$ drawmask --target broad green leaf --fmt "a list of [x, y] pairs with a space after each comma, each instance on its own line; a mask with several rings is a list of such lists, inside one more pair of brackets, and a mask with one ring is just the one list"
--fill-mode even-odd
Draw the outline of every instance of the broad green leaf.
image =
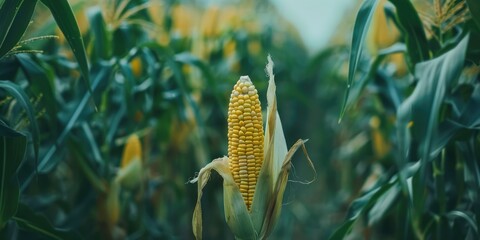
[[[399, 180], [402, 174], [406, 180], [410, 181], [418, 172], [420, 163], [418, 161], [417, 163], [407, 166], [401, 170], [398, 174], [394, 176], [386, 183], [381, 182], [377, 183], [377, 187], [374, 187], [352, 202], [347, 213], [347, 220], [330, 236], [329, 240], [337, 239], [341, 240], [349, 234], [358, 218], [368, 212], [372, 216], [378, 214], [382, 214], [383, 209], [378, 209], [386, 206], [384, 202], [381, 202], [385, 199], [385, 195], [398, 195], [397, 190], [399, 189], [398, 184], [402, 184]], [[392, 191], [392, 187], [397, 189]], [[377, 217], [382, 217], [378, 215]]]
[[84, 175], [90, 182], [96, 191], [103, 193], [107, 193], [106, 187], [106, 183], [101, 181], [98, 171], [102, 168], [92, 168], [89, 163], [90, 159], [88, 149], [85, 148], [85, 146], [79, 147], [77, 146], [81, 145], [82, 140], [72, 137], [71, 137], [67, 143], [67, 147], [71, 150], [72, 155], [79, 167], [79, 171], [82, 171]]
[[0, 81], [0, 89], [3, 89], [13, 96], [24, 109], [29, 119], [31, 127], [32, 135], [34, 150], [35, 160], [37, 161], [38, 157], [39, 141], [39, 128], [35, 117], [35, 113], [31, 104], [28, 97], [21, 87], [14, 83], [10, 81]]
[[127, 60], [128, 59], [124, 58], [118, 61], [118, 65], [124, 77], [123, 88], [124, 86], [124, 105], [126, 106], [127, 112], [127, 116], [131, 118], [133, 122], [133, 119], [135, 106], [134, 95], [135, 79], [130, 64]]
[[440, 123], [437, 136], [433, 140], [431, 153], [430, 157], [432, 158], [438, 155], [440, 152], [457, 133], [462, 130], [471, 130], [480, 128], [480, 109], [477, 107], [480, 106], [480, 86], [476, 84], [474, 90], [469, 99], [465, 104], [463, 103], [457, 107], [455, 103], [455, 108], [463, 108], [460, 113], [460, 115], [456, 117], [450, 118]]
[[[421, 155], [423, 163], [423, 168], [430, 157], [431, 146], [433, 138], [437, 136], [437, 128], [439, 124], [439, 116], [440, 108], [443, 103], [448, 90], [453, 82], [459, 77], [464, 65], [465, 55], [469, 37], [467, 35], [455, 48], [444, 54], [434, 59], [420, 63], [416, 66], [415, 75], [416, 79], [418, 79], [418, 83], [413, 92], [402, 104], [399, 108], [397, 114], [398, 118], [397, 123], [399, 138], [404, 140], [409, 139], [405, 136], [409, 135], [410, 129], [413, 138], [420, 143], [423, 148]], [[402, 158], [406, 156], [408, 149], [405, 147]], [[409, 146], [408, 142], [400, 142], [400, 145]]]
[[339, 123], [341, 121], [345, 113], [351, 87], [354, 85], [354, 81], [355, 73], [357, 69], [357, 65], [362, 53], [363, 49], [363, 43], [366, 37], [368, 31], [368, 27], [372, 18], [374, 12], [378, 3], [378, 0], [365, 0], [362, 4], [358, 13], [357, 14], [354, 26], [353, 34], [352, 38], [351, 51], [349, 61], [349, 65], [347, 87], [339, 119]]
[[[56, 141], [56, 144], [51, 146], [43, 157], [40, 161], [38, 167], [39, 172], [44, 173], [49, 172], [53, 167], [57, 165], [57, 161], [51, 161], [52, 157], [57, 151], [59, 147], [64, 143], [73, 127], [77, 124], [79, 119], [81, 115], [84, 111], [88, 104], [91, 98], [91, 92], [86, 92], [81, 99], [77, 106], [73, 111], [70, 116], [70, 117], [63, 130], [58, 137]], [[92, 86], [92, 91], [94, 91], [98, 88], [99, 84], [108, 80], [111, 76], [111, 66], [103, 66], [95, 76]]]
[[417, 12], [412, 4], [409, 0], [389, 0], [394, 4], [396, 8], [397, 16], [397, 20], [400, 25], [400, 28], [403, 34], [407, 48], [407, 52], [409, 56], [408, 61], [412, 69], [415, 64], [430, 59], [429, 47], [423, 26], [422, 22], [419, 17]]
[[19, 197], [19, 183], [16, 175], [18, 167], [25, 157], [27, 144], [27, 140], [26, 136], [12, 129], [2, 122], [0, 120], [0, 230], [4, 227], [7, 221], [16, 213]]
[[107, 29], [100, 7], [96, 6], [91, 8], [87, 11], [87, 15], [90, 23], [90, 30], [92, 34], [93, 40], [92, 44], [93, 46], [92, 58], [100, 58], [105, 60], [111, 57], [112, 50], [111, 35]]
[[470, 15], [479, 29], [480, 29], [480, 1], [476, 0], [466, 0], [466, 2], [471, 14]]
[[380, 50], [374, 60], [371, 64], [368, 73], [359, 80], [357, 84], [354, 84], [350, 91], [351, 91], [349, 98], [345, 107], [345, 108], [349, 108], [358, 99], [362, 92], [365, 87], [366, 87], [370, 80], [374, 78], [380, 66], [385, 58], [390, 55], [396, 53], [405, 52], [406, 48], [404, 44], [398, 43], [387, 48]]
[[477, 220], [473, 219], [470, 215], [462, 211], [454, 210], [455, 211], [451, 211], [446, 214], [447, 218], [452, 221], [459, 219], [460, 220], [464, 220], [465, 223], [468, 223], [468, 225], [473, 231], [476, 239], [480, 239], [480, 235], [478, 231], [477, 223], [478, 219]]
[[[24, 1], [22, 0], [12, 0], [10, 1], [5, 1], [1, 7], [0, 10], [0, 47], [4, 45], [3, 44], [8, 33], [15, 19], [15, 17], [20, 8]], [[1, 54], [0, 57], [2, 56]]]
[[480, 106], [480, 86], [477, 84], [469, 100], [464, 107], [464, 109], [456, 122], [467, 128], [473, 129], [474, 128], [479, 128], [480, 126], [480, 109], [477, 107]]
[[59, 240], [70, 239], [74, 240], [79, 238], [78, 234], [71, 231], [62, 229], [56, 228], [52, 226], [48, 219], [42, 215], [35, 212], [26, 205], [24, 204], [19, 204], [17, 212], [13, 218], [19, 227], [26, 230], [42, 234], [49, 239], [57, 239]]
[[381, 197], [397, 182], [393, 181], [380, 186], [382, 187], [375, 188], [365, 194], [361, 197], [352, 202], [347, 214], [347, 220], [330, 236], [329, 240], [340, 240], [345, 238], [349, 234], [358, 218], [369, 210], [379, 199]]
[[[75, 126], [78, 122], [81, 115], [84, 112], [91, 97], [91, 92], [86, 92], [80, 99], [78, 104], [74, 110], [70, 114], [67, 123], [63, 126], [61, 126], [65, 128], [63, 130], [57, 138], [55, 143], [50, 146], [38, 163], [38, 171], [42, 173], [46, 173], [52, 170], [58, 163], [59, 159], [54, 157], [54, 156], [67, 139], [71, 131]], [[112, 66], [110, 64], [112, 63], [107, 63], [107, 65], [103, 65], [94, 76], [95, 76], [92, 87], [94, 92], [102, 82], [103, 84], [110, 79]], [[25, 190], [35, 175], [32, 172], [22, 183], [21, 187], [21, 191]]]
[[18, 54], [15, 56], [18, 61], [23, 72], [26, 76], [28, 80], [33, 92], [38, 95], [41, 94], [41, 107], [45, 109], [50, 117], [49, 122], [49, 126], [56, 134], [57, 130], [57, 125], [55, 120], [57, 112], [57, 104], [54, 93], [55, 92], [54, 83], [54, 74], [52, 70], [38, 64], [34, 60], [30, 55], [26, 54]]
[[[2, 43], [0, 45], [0, 59], [17, 44], [23, 35], [27, 28], [31, 20], [37, 1], [38, 0], [26, 0], [28, 1], [23, 1], [16, 14], [11, 25], [14, 28], [10, 28]], [[0, 9], [0, 16], [3, 14]], [[0, 22], [2, 21], [0, 18]], [[1, 25], [0, 28], [1, 30]]]
[[49, 8], [55, 20], [62, 32], [65, 36], [78, 62], [81, 72], [90, 92], [92, 91], [91, 87], [89, 71], [87, 59], [83, 40], [74, 15], [72, 10], [67, 0], [41, 0], [42, 3]]
[[[470, 173], [464, 174], [470, 176], [466, 179], [470, 178], [472, 180], [474, 186], [480, 185], [480, 164], [479, 166], [480, 159], [478, 155], [478, 147], [475, 138], [478, 136], [471, 136], [469, 141], [459, 141], [455, 144], [459, 152], [458, 159], [461, 159], [465, 165], [465, 170], [469, 169]], [[478, 213], [480, 214], [480, 210]]]
[[[409, 155], [417, 156], [421, 159], [420, 170], [409, 183], [409, 195], [411, 199], [413, 218], [420, 218], [424, 212], [425, 200], [425, 188], [426, 168], [431, 158], [440, 152], [442, 146], [449, 141], [442, 141], [441, 137], [451, 137], [453, 132], [447, 129], [443, 129], [439, 133], [438, 129], [440, 117], [440, 109], [452, 84], [459, 76], [464, 66], [465, 54], [469, 37], [467, 35], [455, 48], [436, 58], [425, 62], [420, 63], [416, 66], [415, 75], [418, 83], [412, 94], [403, 102], [397, 112], [397, 129], [402, 160], [407, 161]], [[418, 151], [412, 148], [412, 141], [419, 145]]]
[[372, 225], [381, 221], [381, 220], [385, 215], [392, 207], [395, 203], [399, 196], [400, 191], [401, 189], [399, 185], [395, 185], [386, 192], [379, 198], [377, 202], [368, 213], [368, 225], [372, 226]]

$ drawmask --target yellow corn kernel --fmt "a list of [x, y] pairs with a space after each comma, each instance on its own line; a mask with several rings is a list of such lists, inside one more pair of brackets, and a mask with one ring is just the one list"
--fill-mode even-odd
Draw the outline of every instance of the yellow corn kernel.
[[231, 94], [228, 113], [228, 144], [229, 166], [235, 182], [239, 188], [248, 210], [250, 210], [258, 177], [263, 160], [264, 135], [262, 121], [261, 107], [257, 91], [248, 76], [242, 76], [235, 85]]

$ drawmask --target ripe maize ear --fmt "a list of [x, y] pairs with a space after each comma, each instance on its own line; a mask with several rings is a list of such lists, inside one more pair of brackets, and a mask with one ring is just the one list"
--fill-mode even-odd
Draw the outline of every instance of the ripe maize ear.
[[139, 138], [135, 133], [128, 138], [123, 154], [121, 163], [120, 168], [114, 181], [118, 183], [123, 187], [129, 189], [133, 189], [138, 186], [141, 181], [143, 172], [142, 165], [142, 150], [141, 143]]
[[[268, 56], [267, 72], [270, 78], [267, 93], [267, 109], [265, 131], [263, 136], [261, 109], [256, 90], [248, 77], [241, 77], [235, 86], [231, 96], [228, 120], [228, 148], [229, 156], [214, 160], [201, 169], [197, 176], [189, 182], [193, 183], [198, 182], [198, 191], [197, 200], [192, 219], [192, 228], [196, 239], [202, 240], [202, 214], [201, 200], [203, 193], [203, 189], [207, 183], [213, 170], [220, 174], [223, 179], [224, 205], [225, 220], [236, 239], [267, 239], [274, 227], [280, 215], [284, 191], [288, 181], [288, 174], [291, 167], [291, 160], [294, 153], [302, 147], [312, 170], [316, 174], [313, 164], [308, 156], [304, 145], [307, 140], [300, 139], [288, 150], [276, 104], [275, 86], [272, 60]], [[314, 180], [304, 183], [310, 183]]]
[[136, 159], [142, 159], [142, 152], [141, 145], [139, 137], [135, 134], [133, 134], [127, 139], [127, 143], [126, 143], [121, 162], [121, 168], [124, 168], [129, 164]]
[[250, 210], [260, 169], [262, 165], [264, 152], [264, 142], [261, 107], [257, 91], [248, 76], [242, 76], [235, 85], [231, 94], [228, 113], [228, 153], [230, 161], [230, 170], [233, 176], [235, 182], [239, 188], [248, 210]]

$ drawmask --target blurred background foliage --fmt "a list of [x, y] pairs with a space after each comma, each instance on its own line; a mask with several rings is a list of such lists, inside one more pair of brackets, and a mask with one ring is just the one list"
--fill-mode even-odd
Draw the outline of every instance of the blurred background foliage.
[[[466, 239], [478, 237], [480, 210], [478, 198], [479, 180], [478, 96], [480, 5], [474, 1], [447, 0], [417, 1], [353, 1], [327, 46], [317, 53], [305, 47], [296, 27], [288, 22], [271, 2], [265, 1], [219, 1], [214, 4], [203, 1], [161, 0], [61, 1], [57, 4], [47, 0], [27, 2], [6, 0], [0, 2], [2, 13], [21, 5], [16, 15], [0, 14], [0, 49], [0, 124], [2, 159], [0, 202], [0, 239], [192, 239], [191, 222], [198, 187], [187, 183], [208, 161], [227, 154], [227, 102], [233, 85], [241, 75], [249, 75], [259, 90], [264, 110], [267, 83], [264, 69], [267, 54], [271, 54], [275, 64], [278, 103], [288, 146], [300, 138], [308, 138], [307, 148], [317, 170], [317, 181], [308, 186], [293, 182], [287, 187], [282, 214], [271, 239], [325, 239], [329, 237], [354, 239], [447, 238], [462, 234]], [[203, 199], [205, 239], [233, 239], [224, 220], [221, 177], [214, 175], [205, 190]], [[416, 92], [429, 92], [438, 88], [419, 84], [429, 67], [442, 73], [438, 78], [450, 82], [437, 100], [415, 100], [423, 104], [413, 114], [400, 110]], [[291, 180], [311, 179], [311, 171], [299, 161], [291, 173]], [[426, 70], [417, 70], [414, 65], [445, 54], [450, 54], [446, 65], [425, 64]], [[430, 152], [421, 133], [426, 131], [435, 148]], [[348, 100], [342, 103], [347, 84], [351, 86]], [[355, 52], [355, 44], [366, 51]], [[402, 130], [403, 122], [408, 124], [407, 132]]]

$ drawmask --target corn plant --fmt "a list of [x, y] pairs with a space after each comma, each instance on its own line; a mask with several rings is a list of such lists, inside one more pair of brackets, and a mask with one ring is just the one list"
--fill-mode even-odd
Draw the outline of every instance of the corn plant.
[[[205, 26], [213, 32], [202, 32], [200, 36], [192, 34], [196, 21], [187, 21], [198, 9], [182, 1], [159, 1], [127, 0], [92, 2], [78, 1], [41, 1], [49, 11], [47, 15], [36, 1], [7, 1], [1, 3], [0, 79], [8, 81], [0, 82], [0, 105], [2, 157], [0, 207], [0, 238], [13, 239], [36, 239], [44, 237], [55, 239], [97, 238], [108, 239], [135, 238], [142, 237], [160, 239], [175, 236], [185, 239], [192, 238], [189, 221], [195, 205], [195, 189], [186, 187], [185, 182], [210, 156], [222, 152], [226, 138], [220, 134], [225, 116], [221, 109], [226, 105], [225, 90], [241, 72], [248, 72], [255, 80], [265, 73], [256, 66], [264, 64], [266, 53], [270, 52], [284, 63], [278, 69], [285, 73], [279, 78], [290, 80], [295, 74], [286, 70], [288, 65], [294, 66], [302, 63], [305, 51], [299, 43], [284, 32], [272, 32], [270, 26], [254, 17], [255, 4], [241, 9], [246, 14], [239, 14], [236, 7], [217, 16], [223, 21], [221, 26], [205, 20]], [[212, 217], [205, 229], [213, 229], [224, 220]], [[208, 238], [229, 236], [227, 231], [216, 233], [205, 231]], [[204, 194], [212, 205], [216, 204], [216, 194]], [[282, 50], [287, 47], [296, 50], [294, 59]], [[258, 84], [259, 90], [266, 90], [267, 82]], [[242, 19], [232, 24], [229, 19]]]
[[[305, 140], [298, 140], [288, 151], [279, 114], [277, 108], [273, 70], [273, 63], [270, 57], [266, 69], [270, 79], [267, 95], [268, 104], [265, 138], [263, 137], [262, 115], [257, 90], [248, 76], [242, 76], [234, 86], [230, 98], [228, 117], [228, 157], [216, 159], [201, 169], [198, 176], [190, 182], [198, 182], [198, 196], [192, 222], [194, 232], [196, 239], [202, 239], [202, 210], [201, 205], [202, 191], [210, 177], [211, 171], [215, 169], [224, 179], [224, 199], [225, 219], [236, 239], [267, 239], [273, 230], [281, 212], [283, 196], [288, 180], [288, 174], [291, 168], [291, 159], [298, 148], [302, 147], [305, 153]], [[313, 164], [306, 154], [309, 163], [313, 168]]]
[[[15, 74], [22, 66], [25, 74], [30, 81], [42, 81], [42, 85], [50, 84], [49, 79], [44, 77], [39, 66], [22, 60], [11, 60], [11, 55], [25, 52], [34, 54], [37, 50], [30, 50], [25, 46], [30, 42], [47, 38], [42, 36], [35, 38], [20, 41], [26, 30], [32, 18], [38, 1], [22, 1], [8, 0], [0, 2], [0, 60], [6, 61], [2, 64], [2, 72], [0, 88], [6, 91], [18, 104], [11, 104], [11, 109], [0, 119], [1, 137], [2, 141], [0, 164], [2, 169], [0, 187], [0, 229], [3, 233], [7, 232], [6, 228], [12, 221], [25, 229], [41, 231], [46, 235], [53, 238], [75, 238], [71, 233], [59, 230], [53, 227], [42, 217], [32, 211], [31, 207], [19, 201], [20, 195], [22, 191], [20, 187], [17, 172], [27, 155], [27, 142], [32, 142], [34, 160], [38, 162], [40, 141], [39, 128], [33, 107], [28, 96], [20, 84], [15, 81]], [[90, 82], [85, 51], [81, 36], [74, 16], [68, 1], [41, 1], [49, 10], [67, 39], [76, 58], [86, 85], [90, 87]], [[21, 114], [26, 114], [28, 121], [17, 120]], [[25, 131], [27, 123], [31, 131]], [[37, 87], [37, 93], [42, 92]], [[39, 74], [43, 76], [36, 78]]]
[[[478, 106], [478, 76], [480, 28], [478, 24], [479, 4], [475, 1], [430, 1], [421, 5], [406, 1], [391, 0], [387, 2], [368, 0], [362, 3], [355, 22], [350, 57], [347, 89], [340, 119], [352, 109], [366, 107], [358, 100], [363, 97], [376, 98], [382, 108], [377, 111], [381, 119], [394, 119], [381, 125], [377, 120], [372, 126], [382, 129], [384, 140], [393, 146], [382, 158], [380, 172], [351, 204], [345, 222], [331, 235], [330, 239], [343, 239], [350, 233], [370, 238], [393, 237], [397, 239], [478, 239], [480, 214], [479, 197], [479, 170]], [[389, 46], [383, 46], [371, 56], [363, 55], [362, 50], [369, 31], [397, 32]], [[396, 31], [370, 29], [388, 24], [369, 23], [377, 11], [383, 11]], [[396, 72], [400, 65], [388, 57], [395, 53], [403, 53], [408, 72], [402, 75]], [[392, 232], [381, 231], [382, 221], [389, 219], [395, 227]], [[364, 223], [364, 231], [355, 230], [355, 223], [359, 220]], [[379, 89], [371, 94], [366, 89]]]

